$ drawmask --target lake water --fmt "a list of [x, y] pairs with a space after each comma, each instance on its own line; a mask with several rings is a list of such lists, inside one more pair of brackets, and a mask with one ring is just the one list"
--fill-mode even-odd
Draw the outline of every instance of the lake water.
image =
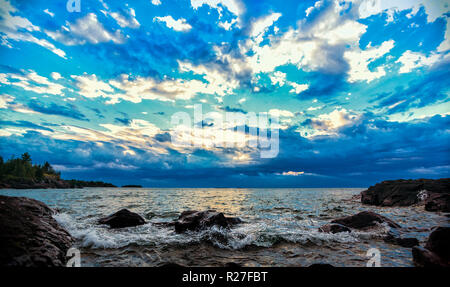
[[[365, 266], [368, 259], [365, 254], [372, 247], [380, 249], [382, 266], [412, 266], [411, 249], [386, 243], [381, 239], [390, 229], [386, 226], [380, 226], [370, 231], [332, 234], [318, 232], [317, 228], [338, 217], [349, 215], [366, 210], [371, 210], [387, 217], [401, 225], [400, 235], [416, 237], [423, 245], [430, 232], [430, 228], [447, 220], [444, 215], [424, 211], [423, 206], [386, 208], [362, 205], [354, 196], [364, 189], [317, 189], [298, 188], [294, 189], [248, 189], [184, 188], [180, 189], [116, 188], [87, 188], [83, 189], [15, 190], [0, 190], [0, 195], [23, 196], [39, 200], [58, 210], [54, 218], [76, 238], [75, 246], [81, 250], [81, 266], [160, 266], [171, 262], [186, 266], [222, 266], [231, 262], [246, 266], [308, 266], [314, 263], [327, 263], [337, 266]], [[153, 224], [157, 222], [168, 222], [177, 218], [182, 211], [214, 209], [228, 216], [239, 217], [245, 222], [230, 229], [212, 228], [201, 232], [175, 233], [173, 227], [165, 227]], [[149, 222], [141, 226], [112, 230], [103, 225], [97, 225], [97, 219], [126, 208], [143, 216]]]

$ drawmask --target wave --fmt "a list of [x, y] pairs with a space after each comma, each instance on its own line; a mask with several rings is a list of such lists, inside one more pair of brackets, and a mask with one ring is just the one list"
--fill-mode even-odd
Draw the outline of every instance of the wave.
[[180, 246], [204, 243], [211, 244], [222, 249], [238, 250], [253, 246], [258, 247], [271, 247], [282, 242], [294, 243], [307, 246], [313, 245], [318, 246], [324, 245], [329, 246], [345, 243], [355, 243], [363, 239], [380, 237], [389, 231], [389, 227], [382, 225], [375, 229], [368, 231], [346, 232], [334, 234], [319, 232], [316, 226], [311, 225], [311, 221], [305, 222], [295, 222], [287, 220], [263, 220], [242, 224], [230, 229], [226, 229], [215, 226], [201, 231], [178, 234], [172, 228], [159, 226], [149, 223], [141, 226], [118, 229], [110, 229], [96, 224], [96, 218], [88, 218], [76, 219], [67, 213], [58, 213], [53, 216], [77, 241], [78, 245], [84, 248], [98, 249], [121, 248], [132, 244], [150, 246]]

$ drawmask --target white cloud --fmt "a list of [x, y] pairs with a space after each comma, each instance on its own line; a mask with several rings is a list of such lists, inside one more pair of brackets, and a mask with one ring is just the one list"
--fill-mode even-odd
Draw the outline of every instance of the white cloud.
[[269, 111], [269, 115], [275, 117], [294, 117], [294, 114], [291, 112], [287, 110], [274, 109], [270, 109]]
[[371, 71], [368, 69], [368, 65], [375, 60], [381, 57], [390, 51], [394, 46], [394, 40], [384, 41], [379, 47], [373, 47], [365, 49], [366, 50], [355, 49], [351, 51], [346, 51], [344, 54], [345, 60], [346, 58], [350, 66], [349, 75], [349, 82], [361, 81], [365, 81], [370, 82], [376, 79], [386, 75], [384, 68], [380, 66], [375, 69], [375, 71]]
[[283, 172], [280, 174], [278, 175], [289, 176], [297, 176], [302, 175], [305, 173], [302, 171], [286, 171], [288, 172]]
[[275, 85], [279, 84], [280, 86], [284, 86], [286, 82], [286, 74], [282, 72], [276, 71], [271, 75], [269, 76], [273, 85]]
[[162, 4], [160, 0], [151, 0], [151, 3], [156, 6], [161, 5]]
[[63, 26], [61, 31], [46, 31], [51, 38], [64, 44], [69, 46], [76, 45], [83, 45], [87, 43], [95, 44], [107, 42], [113, 42], [119, 44], [124, 42], [124, 38], [119, 29], [114, 32], [106, 30], [98, 20], [97, 15], [93, 13], [88, 13], [85, 17], [77, 19], [75, 23], [67, 23], [67, 27]]
[[447, 11], [450, 6], [450, 0], [437, 0], [433, 1], [425, 0], [398, 0], [394, 1], [388, 0], [353, 0], [353, 2], [359, 2], [363, 3], [359, 7], [359, 14], [361, 18], [366, 18], [379, 13], [385, 11], [389, 14], [393, 14], [393, 12], [407, 10], [412, 9], [412, 14], [415, 15], [419, 10], [423, 6], [427, 15], [427, 22], [434, 22], [438, 18], [442, 16]]
[[11, 96], [6, 94], [2, 94], [1, 96], [0, 94], [0, 109], [6, 109], [10, 105], [9, 103], [13, 102], [15, 98]]
[[43, 12], [47, 14], [52, 17], [54, 17], [55, 14], [50, 11], [48, 10], [50, 9], [45, 9]]
[[110, 15], [113, 19], [115, 19], [119, 26], [123, 28], [127, 27], [130, 28], [136, 28], [140, 27], [140, 23], [137, 21], [135, 11], [133, 8], [129, 8], [128, 12], [127, 10], [127, 15], [125, 16], [117, 12], [111, 12]]
[[191, 5], [195, 10], [204, 5], [208, 5], [212, 8], [217, 9], [221, 14], [222, 8], [222, 7], [226, 7], [230, 12], [237, 16], [241, 16], [244, 11], [244, 7], [242, 3], [240, 1], [236, 0], [191, 0]]
[[175, 20], [172, 16], [168, 15], [170, 16], [159, 17], [155, 17], [153, 21], [157, 21], [165, 23], [167, 27], [172, 29], [176, 31], [184, 31], [182, 32], [188, 31], [193, 27], [185, 21], [187, 20], [183, 18], [182, 18]]
[[66, 88], [62, 85], [51, 81], [47, 78], [39, 75], [33, 70], [23, 71], [23, 74], [16, 74], [12, 73], [6, 74], [0, 74], [0, 78], [2, 78], [5, 84], [17, 86], [23, 88], [24, 90], [31, 91], [36, 93], [43, 94], [62, 95], [62, 90]]
[[292, 93], [300, 94], [302, 92], [308, 89], [309, 87], [309, 85], [307, 84], [300, 84], [293, 82], [289, 82], [289, 84], [294, 88], [289, 91]]
[[281, 17], [281, 13], [273, 13], [271, 14], [266, 16], [258, 19], [252, 23], [252, 25], [250, 33], [250, 37], [254, 39], [257, 44], [258, 44], [263, 41], [263, 37], [266, 32], [267, 32], [269, 27], [270, 27]]
[[[161, 82], [149, 77], [135, 77], [132, 79], [127, 75], [122, 75], [115, 79], [104, 81], [97, 78], [96, 75], [83, 75], [79, 76], [75, 75], [71, 76], [76, 82], [80, 95], [89, 98], [103, 97], [109, 99], [106, 104], [115, 104], [123, 100], [138, 103], [145, 99], [150, 100], [170, 101], [191, 99], [198, 94], [217, 94], [221, 96], [231, 92], [233, 87], [238, 85], [233, 86], [215, 70], [205, 75], [205, 81], [196, 80], [172, 79], [166, 79]], [[202, 71], [200, 67], [192, 67], [193, 71], [200, 74]], [[184, 64], [183, 71], [187, 71], [188, 64]]]
[[62, 78], [62, 77], [59, 73], [55, 72], [53, 72], [49, 75], [53, 78], [51, 79], [58, 80]]
[[437, 62], [442, 58], [442, 56], [438, 54], [432, 54], [428, 57], [426, 57], [426, 55], [408, 50], [408, 51], [404, 52], [400, 58], [395, 62], [397, 63], [401, 63], [402, 65], [399, 70], [399, 73], [408, 73], [410, 72], [414, 69], [425, 66], [431, 66]]
[[439, 52], [445, 52], [449, 50], [450, 50], [450, 18], [447, 18], [446, 21], [446, 31], [444, 37], [444, 39], [438, 47], [437, 50]]
[[18, 16], [14, 16], [11, 14], [15, 14], [19, 11], [14, 7], [8, 1], [4, 0], [0, 0], [0, 33], [4, 33], [0, 36], [1, 40], [1, 45], [8, 46], [6, 47], [12, 48], [12, 44], [8, 40], [18, 41], [22, 41], [34, 43], [43, 47], [51, 51], [62, 58], [66, 58], [65, 52], [60, 49], [56, 48], [53, 44], [44, 39], [37, 38], [37, 37], [32, 35], [32, 33], [42, 31], [39, 27], [32, 24], [28, 19]]
[[360, 115], [345, 109], [336, 109], [328, 114], [322, 114], [315, 118], [311, 119], [310, 123], [312, 128], [314, 129], [312, 133], [308, 136], [311, 137], [322, 135], [337, 135], [339, 129], [343, 127], [352, 125], [362, 117]]

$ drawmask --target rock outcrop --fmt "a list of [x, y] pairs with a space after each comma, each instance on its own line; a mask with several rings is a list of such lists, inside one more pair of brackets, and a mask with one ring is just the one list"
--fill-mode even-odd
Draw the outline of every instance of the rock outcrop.
[[105, 224], [110, 226], [110, 228], [120, 228], [136, 226], [145, 224], [146, 223], [144, 219], [138, 214], [130, 211], [126, 209], [123, 209], [119, 211], [106, 217], [99, 219], [98, 223], [101, 224]]
[[66, 262], [66, 253], [73, 243], [73, 239], [68, 232], [61, 227], [53, 218], [53, 210], [43, 203], [39, 201], [23, 197], [18, 197], [0, 196], [0, 266], [24, 266], [29, 267], [52, 266], [64, 266]]
[[400, 225], [385, 217], [376, 213], [369, 211], [364, 211], [354, 215], [340, 218], [331, 221], [331, 223], [336, 223], [344, 226], [349, 228], [362, 229], [374, 226], [378, 223], [387, 223], [390, 227], [395, 228], [400, 228]]
[[335, 223], [330, 223], [332, 224], [327, 224], [322, 226], [319, 228], [319, 232], [333, 233], [333, 234], [341, 232], [351, 232], [351, 229], [343, 225]]
[[419, 246], [413, 247], [412, 252], [414, 264], [421, 267], [436, 267], [443, 266], [447, 267], [450, 266], [450, 226], [440, 226], [434, 229], [431, 233], [424, 248]]
[[173, 224], [177, 233], [181, 233], [189, 230], [193, 231], [202, 229], [213, 226], [218, 226], [226, 228], [231, 227], [231, 226], [242, 222], [239, 218], [229, 218], [225, 217], [223, 213], [217, 212], [213, 210], [199, 211], [193, 211], [184, 211], [179, 217]]
[[431, 179], [404, 180], [400, 180], [384, 181], [368, 188], [367, 190], [361, 192], [361, 203], [366, 204], [381, 206], [409, 206], [418, 203], [422, 200], [425, 204], [425, 209], [428, 211], [439, 211], [450, 212], [450, 178], [433, 180]]

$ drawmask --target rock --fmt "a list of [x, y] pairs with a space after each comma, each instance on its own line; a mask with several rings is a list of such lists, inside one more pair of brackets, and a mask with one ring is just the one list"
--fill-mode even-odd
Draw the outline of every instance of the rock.
[[449, 193], [445, 194], [437, 193], [431, 193], [425, 200], [425, 210], [428, 211], [437, 211], [450, 212], [450, 195]]
[[414, 247], [412, 251], [413, 256], [413, 260], [416, 266], [432, 267], [435, 266], [450, 266], [450, 226], [446, 225], [447, 226], [440, 226], [434, 229], [431, 233], [426, 243], [425, 248], [421, 247]]
[[232, 262], [227, 262], [225, 265], [225, 267], [230, 268], [239, 268], [243, 267], [238, 263]]
[[361, 203], [380, 206], [409, 206], [418, 203], [420, 200], [419, 196], [423, 196], [426, 204], [426, 210], [433, 211], [439, 211], [450, 212], [450, 178], [445, 178], [436, 180], [428, 179], [406, 180], [400, 180], [384, 181], [368, 188], [366, 191], [361, 192]]
[[384, 241], [390, 243], [404, 247], [411, 248], [419, 245], [419, 243], [418, 239], [411, 237], [395, 237], [394, 235], [390, 234], [384, 238]]
[[341, 232], [351, 232], [350, 228], [340, 224], [335, 223], [333, 224], [328, 224], [324, 225], [319, 228], [319, 232], [333, 233], [333, 234]]
[[354, 215], [340, 218], [331, 221], [331, 223], [337, 223], [345, 226], [351, 228], [360, 229], [368, 227], [374, 226], [378, 223], [387, 223], [390, 227], [395, 228], [400, 228], [400, 225], [385, 217], [376, 213], [369, 211], [364, 211]]
[[436, 267], [445, 266], [445, 264], [436, 254], [429, 250], [420, 246], [416, 246], [412, 248], [413, 261], [415, 266], [420, 267]]
[[18, 197], [0, 196], [0, 266], [17, 266], [36, 267], [59, 266], [65, 266], [66, 260], [66, 252], [72, 246], [73, 240], [69, 233], [60, 226], [52, 216], [54, 211], [43, 203], [39, 201], [23, 197]]
[[166, 262], [157, 267], [166, 268], [182, 268], [186, 267], [179, 264], [171, 262]]
[[243, 222], [238, 218], [226, 218], [223, 213], [220, 213], [213, 210], [207, 210], [205, 211], [185, 211], [179, 216], [178, 220], [174, 222], [175, 227], [175, 231], [178, 233], [184, 232], [187, 230], [198, 230], [209, 227], [214, 226], [218, 226], [222, 227], [227, 228], [231, 226]]
[[326, 263], [315, 263], [313, 264], [307, 267], [311, 268], [324, 269], [334, 268], [334, 266], [330, 264]]
[[448, 262], [450, 259], [450, 226], [440, 226], [433, 230], [430, 235], [426, 243], [425, 248], [426, 248], [435, 253], [441, 258]]
[[101, 224], [106, 224], [110, 226], [110, 228], [119, 228], [136, 226], [145, 224], [146, 223], [144, 219], [138, 214], [131, 212], [127, 209], [123, 209], [107, 217], [99, 219], [98, 223]]

